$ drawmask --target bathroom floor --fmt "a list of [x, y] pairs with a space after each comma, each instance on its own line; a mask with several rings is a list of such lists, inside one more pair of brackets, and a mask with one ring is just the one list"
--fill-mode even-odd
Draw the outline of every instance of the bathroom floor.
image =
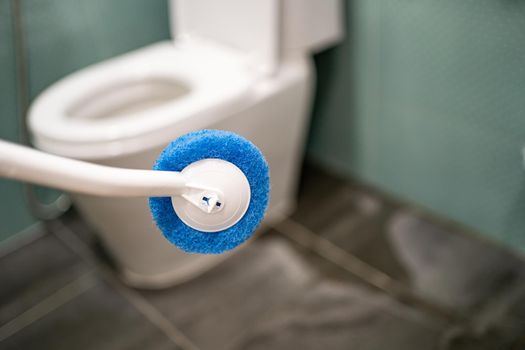
[[120, 284], [91, 231], [74, 212], [0, 245], [0, 349], [330, 349], [499, 349], [525, 349], [525, 261], [461, 228], [360, 184], [340, 179], [313, 166], [305, 166], [297, 211], [292, 217], [262, 233], [258, 239], [209, 272], [183, 285], [160, 291], [135, 290]]

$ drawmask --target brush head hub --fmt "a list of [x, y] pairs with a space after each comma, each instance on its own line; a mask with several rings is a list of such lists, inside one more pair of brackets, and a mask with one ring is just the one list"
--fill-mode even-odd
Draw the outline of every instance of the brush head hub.
[[173, 196], [171, 201], [176, 214], [186, 225], [202, 232], [216, 232], [224, 230], [233, 226], [243, 217], [247, 210], [250, 202], [250, 187], [247, 178], [237, 166], [221, 159], [204, 159], [193, 163], [184, 168], [181, 172], [189, 181], [187, 185], [188, 189], [182, 196]]

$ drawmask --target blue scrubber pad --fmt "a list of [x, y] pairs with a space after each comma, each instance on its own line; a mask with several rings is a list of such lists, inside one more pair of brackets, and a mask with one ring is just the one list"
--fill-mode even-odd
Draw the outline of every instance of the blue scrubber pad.
[[233, 226], [222, 231], [210, 233], [198, 231], [184, 224], [178, 217], [173, 209], [170, 197], [153, 197], [149, 199], [150, 209], [155, 222], [168, 240], [184, 251], [192, 253], [211, 254], [218, 254], [232, 249], [244, 242], [251, 236], [263, 218], [268, 204], [270, 183], [268, 165], [260, 151], [249, 141], [231, 132], [216, 130], [202, 130], [184, 135], [172, 142], [163, 150], [153, 168], [155, 170], [180, 171], [190, 164], [199, 160], [210, 158], [221, 159], [235, 164], [244, 174], [249, 182], [251, 193], [250, 203], [247, 211], [241, 220]]

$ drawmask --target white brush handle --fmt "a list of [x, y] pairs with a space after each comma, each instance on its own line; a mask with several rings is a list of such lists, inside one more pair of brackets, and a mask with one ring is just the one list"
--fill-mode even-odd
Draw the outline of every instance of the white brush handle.
[[55, 188], [67, 191], [95, 195], [117, 197], [138, 197], [171, 196], [183, 194], [187, 189], [188, 179], [180, 172], [127, 169], [105, 166], [52, 155], [23, 146], [0, 140], [0, 176]]

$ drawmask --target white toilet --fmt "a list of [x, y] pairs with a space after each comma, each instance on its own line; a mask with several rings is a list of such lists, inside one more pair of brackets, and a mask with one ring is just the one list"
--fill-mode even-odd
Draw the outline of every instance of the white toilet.
[[[271, 175], [271, 199], [266, 222], [282, 218], [293, 210], [299, 169], [313, 96], [314, 76], [311, 53], [338, 43], [343, 34], [341, 0], [170, 0], [173, 41], [157, 43], [92, 66], [72, 74], [51, 86], [36, 99], [29, 111], [29, 124], [35, 147], [51, 153], [113, 166], [150, 169], [162, 149], [172, 140], [185, 133], [204, 128], [231, 130], [249, 139], [261, 149], [269, 162]], [[83, 216], [96, 230], [117, 263], [126, 282], [137, 287], [160, 288], [188, 280], [209, 269], [228, 255], [210, 256], [186, 254], [167, 242], [152, 222], [146, 198], [129, 199], [103, 198], [85, 195], [73, 195], [73, 200]]]

